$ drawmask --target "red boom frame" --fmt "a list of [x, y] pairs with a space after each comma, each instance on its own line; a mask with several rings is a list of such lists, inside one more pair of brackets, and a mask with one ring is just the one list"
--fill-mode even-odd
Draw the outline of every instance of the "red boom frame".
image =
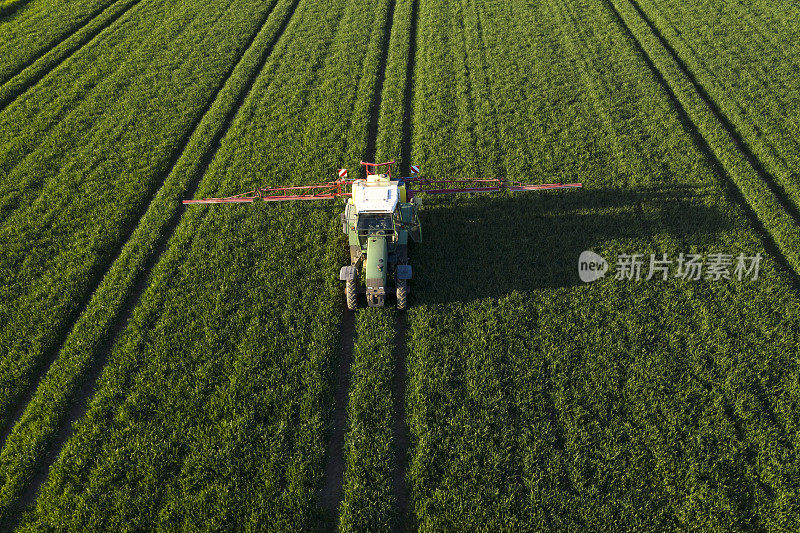
[[[183, 200], [184, 204], [236, 203], [250, 203], [256, 200], [271, 201], [306, 200], [314, 200], [333, 199], [338, 197], [351, 196], [352, 192], [346, 192], [345, 188], [353, 183], [353, 180], [340, 179], [331, 182], [302, 186], [261, 188], [234, 196], [222, 198], [209, 198], [197, 200]], [[281, 194], [287, 191], [295, 191], [295, 194]]]
[[[416, 193], [443, 194], [497, 192], [506, 189], [512, 191], [527, 191], [582, 187], [582, 183], [528, 184], [508, 181], [502, 178], [446, 180], [430, 180], [417, 175], [402, 179], [407, 188], [407, 196], [410, 200]], [[303, 186], [271, 187], [260, 188], [233, 196], [222, 198], [210, 198], [195, 200], [183, 200], [183, 204], [246, 203], [251, 203], [257, 200], [261, 200], [270, 202], [296, 200], [323, 200], [351, 196], [353, 192], [348, 192], [346, 188], [356, 180], [338, 179], [330, 182]], [[391, 166], [395, 162], [371, 163], [360, 161], [361, 165], [365, 166], [367, 176], [382, 173], [391, 176]], [[411, 184], [427, 187], [448, 184], [466, 184], [467, 182], [477, 186], [458, 188], [425, 188], [413, 190]], [[384, 166], [388, 167], [385, 172], [377, 170]], [[285, 194], [290, 190], [295, 194]]]

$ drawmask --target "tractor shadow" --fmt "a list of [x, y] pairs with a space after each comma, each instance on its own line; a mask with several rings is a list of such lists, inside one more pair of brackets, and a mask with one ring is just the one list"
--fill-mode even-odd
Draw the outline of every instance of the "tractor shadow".
[[[577, 271], [578, 257], [583, 250], [597, 250], [615, 238], [627, 243], [637, 240], [624, 252], [650, 254], [658, 251], [655, 239], [666, 234], [687, 242], [687, 248], [692, 245], [700, 246], [734, 224], [730, 218], [714, 207], [719, 191], [709, 187], [665, 185], [638, 189], [597, 189], [532, 193], [515, 193], [497, 197], [424, 197], [420, 213], [424, 242], [412, 245], [410, 253], [414, 273], [410, 305], [462, 302], [488, 297], [498, 298], [514, 291], [526, 292], [539, 288], [569, 287], [582, 284]], [[612, 268], [616, 257], [607, 257]]]

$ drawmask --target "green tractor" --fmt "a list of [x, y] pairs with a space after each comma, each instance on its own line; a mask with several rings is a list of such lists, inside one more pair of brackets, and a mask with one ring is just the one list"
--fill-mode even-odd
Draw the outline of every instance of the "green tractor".
[[[351, 265], [341, 267], [339, 279], [345, 281], [345, 293], [348, 310], [357, 309], [358, 294], [365, 293], [367, 304], [372, 307], [383, 307], [389, 294], [396, 295], [397, 309], [406, 309], [408, 301], [409, 281], [412, 276], [412, 269], [408, 262], [408, 249], [409, 239], [417, 243], [421, 242], [421, 230], [417, 213], [419, 198], [408, 198], [408, 193], [404, 180], [392, 180], [391, 175], [391, 162], [378, 164], [361, 162], [367, 169], [367, 180], [356, 180], [352, 185], [352, 193], [341, 216], [343, 231], [348, 237]], [[359, 270], [364, 270], [364, 289], [361, 288], [361, 276]], [[393, 277], [394, 286], [389, 285]]]
[[355, 310], [358, 306], [359, 294], [365, 294], [368, 307], [384, 307], [388, 296], [395, 296], [397, 309], [407, 309], [412, 270], [408, 256], [409, 239], [416, 243], [422, 242], [421, 229], [417, 212], [420, 205], [419, 193], [434, 195], [512, 191], [527, 191], [583, 187], [580, 183], [561, 184], [524, 184], [508, 181], [502, 178], [441, 180], [433, 181], [419, 176], [419, 166], [411, 165], [411, 177], [393, 178], [390, 171], [394, 161], [382, 163], [362, 163], [366, 170], [366, 179], [347, 179], [348, 169], [338, 169], [338, 180], [312, 185], [261, 188], [231, 197], [184, 200], [183, 204], [250, 203], [259, 200], [270, 202], [301, 200], [326, 200], [341, 197], [347, 198], [345, 209], [341, 216], [342, 230], [348, 236], [350, 264], [340, 268], [340, 280], [345, 281], [345, 296], [348, 309]]

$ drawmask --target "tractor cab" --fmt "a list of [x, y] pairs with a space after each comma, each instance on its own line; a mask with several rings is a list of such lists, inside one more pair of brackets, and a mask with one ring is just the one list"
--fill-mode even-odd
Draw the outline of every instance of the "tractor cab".
[[361, 213], [357, 218], [356, 229], [360, 238], [365, 238], [371, 236], [391, 237], [394, 233], [394, 217], [392, 213]]

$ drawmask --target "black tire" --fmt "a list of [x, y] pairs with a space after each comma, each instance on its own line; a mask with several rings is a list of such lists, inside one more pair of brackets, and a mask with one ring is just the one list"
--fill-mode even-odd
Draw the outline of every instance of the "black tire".
[[396, 279], [396, 286], [397, 308], [399, 310], [403, 310], [407, 309], [409, 288], [408, 285], [408, 281], [404, 279]]
[[357, 280], [353, 279], [346, 281], [345, 290], [347, 305], [348, 309], [352, 311], [357, 309], [357, 301], [358, 289]]

